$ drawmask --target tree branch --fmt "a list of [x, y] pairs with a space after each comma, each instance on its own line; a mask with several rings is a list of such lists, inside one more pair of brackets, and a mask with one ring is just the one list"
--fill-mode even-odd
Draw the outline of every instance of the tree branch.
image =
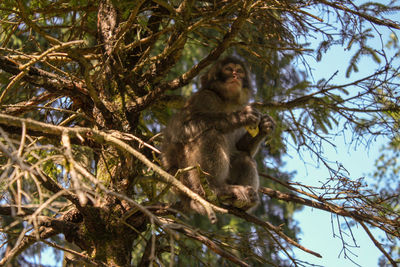
[[169, 224], [170, 228], [187, 236], [202, 243], [216, 253], [234, 263], [240, 266], [249, 267], [247, 266], [251, 266], [231, 253], [223, 249], [217, 244], [206, 236], [201, 234], [199, 231], [194, 231], [191, 229], [181, 224]]
[[394, 22], [387, 19], [385, 20], [378, 19], [378, 18], [355, 10], [355, 9], [348, 8], [346, 7], [333, 2], [334, 1], [318, 0], [318, 2], [320, 2], [324, 4], [332, 7], [355, 15], [359, 17], [361, 17], [373, 23], [378, 25], [385, 26], [397, 29], [400, 29], [400, 25]]
[[[84, 103], [89, 107], [93, 106], [92, 102], [88, 96], [88, 92], [86, 88], [83, 84], [76, 82], [67, 80], [55, 74], [47, 72], [38, 68], [31, 66], [27, 72], [22, 79], [33, 85], [38, 87], [42, 87], [52, 93], [56, 93], [71, 97], [73, 99], [79, 99], [79, 103]], [[0, 56], [0, 69], [4, 70], [4, 71], [14, 75], [18, 75], [21, 71], [20, 70], [21, 65], [3, 56]]]
[[394, 260], [384, 249], [380, 243], [376, 240], [368, 228], [363, 222], [359, 221], [358, 221], [365, 231], [369, 237], [373, 242], [375, 245], [384, 255], [389, 261], [392, 265], [394, 267], [398, 267], [397, 263]]
[[394, 234], [393, 231], [388, 232], [388, 230], [380, 226], [378, 222], [383, 224], [390, 225], [393, 227], [400, 227], [400, 222], [396, 222], [395, 220], [386, 219], [369, 214], [362, 214], [356, 211], [349, 211], [342, 207], [329, 203], [323, 203], [314, 201], [307, 199], [291, 194], [285, 193], [269, 188], [264, 187], [260, 188], [260, 192], [265, 194], [272, 198], [282, 200], [288, 202], [292, 202], [330, 212], [341, 216], [353, 218], [357, 221], [362, 221], [367, 223], [375, 227], [377, 227], [390, 234]]
[[58, 97], [57, 94], [52, 93], [48, 92], [44, 92], [44, 93], [38, 96], [34, 96], [28, 100], [20, 102], [15, 104], [9, 105], [2, 105], [2, 112], [7, 114], [10, 115], [21, 115], [25, 113], [35, 109], [37, 105], [42, 103], [46, 101], [54, 99]]

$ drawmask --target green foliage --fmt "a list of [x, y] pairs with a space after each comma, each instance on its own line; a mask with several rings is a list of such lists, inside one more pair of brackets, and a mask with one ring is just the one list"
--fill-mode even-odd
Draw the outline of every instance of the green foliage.
[[[4, 235], [1, 260], [11, 257], [15, 264], [23, 265], [26, 259], [46, 249], [37, 237], [65, 246], [69, 240], [82, 249], [76, 256], [87, 263], [117, 266], [138, 265], [217, 266], [233, 266], [232, 258], [245, 261], [252, 266], [287, 266], [300, 263], [285, 255], [296, 241], [300, 228], [293, 219], [293, 214], [302, 209], [294, 195], [321, 205], [343, 209], [341, 198], [349, 199], [348, 203], [363, 203], [348, 208], [347, 212], [362, 211], [367, 224], [379, 217], [391, 221], [382, 228], [390, 235], [395, 236], [391, 219], [399, 209], [398, 200], [393, 197], [399, 190], [395, 179], [400, 171], [398, 166], [399, 140], [395, 133], [390, 147], [394, 153], [382, 153], [375, 176], [392, 187], [377, 186], [391, 202], [364, 196], [356, 182], [335, 172], [332, 176], [340, 181], [336, 188], [313, 188], [290, 183], [295, 174], [286, 172], [282, 160], [289, 146], [306, 150], [321, 160], [322, 145], [350, 125], [356, 138], [399, 132], [398, 69], [385, 52], [369, 44], [380, 24], [398, 30], [398, 26], [383, 15], [398, 10], [394, 1], [387, 5], [369, 2], [356, 6], [354, 2], [266, 1], [195, 1], [165, 0], [144, 1], [88, 0], [3, 0], [0, 4], [0, 106], [1, 147], [0, 164], [1, 224]], [[161, 166], [159, 151], [163, 139], [159, 134], [173, 113], [178, 112], [187, 97], [199, 88], [198, 78], [215, 60], [226, 55], [234, 55], [246, 60], [254, 80], [254, 95], [252, 99], [260, 112], [268, 114], [276, 121], [276, 128], [257, 156], [261, 185], [282, 194], [291, 193], [291, 201], [283, 202], [281, 195], [273, 197], [261, 193], [261, 203], [253, 213], [255, 217], [278, 228], [267, 230], [249, 218], [219, 213], [217, 224], [212, 225], [205, 216], [185, 214], [170, 207], [177, 199], [176, 192], [157, 167]], [[362, 59], [367, 58], [377, 66], [377, 71], [364, 78], [341, 85], [334, 84], [335, 75], [314, 83], [306, 57], [312, 54], [319, 62], [334, 44], [354, 53], [345, 72], [347, 77], [363, 69]], [[18, 247], [16, 255], [2, 253], [17, 246], [18, 239], [33, 245], [28, 249]], [[394, 31], [386, 47], [398, 49], [398, 37]], [[320, 44], [314, 47], [308, 41], [316, 38]], [[300, 71], [298, 62], [306, 66]], [[351, 196], [341, 194], [352, 191]]]

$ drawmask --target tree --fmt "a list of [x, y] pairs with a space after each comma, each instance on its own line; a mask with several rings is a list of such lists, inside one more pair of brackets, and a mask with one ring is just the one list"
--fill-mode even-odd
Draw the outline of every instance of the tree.
[[[399, 202], [400, 198], [396, 197], [400, 194], [400, 188], [397, 182], [397, 175], [399, 171], [398, 159], [400, 146], [399, 141], [399, 136], [397, 132], [390, 136], [390, 142], [382, 149], [382, 153], [376, 162], [376, 170], [373, 174], [373, 177], [377, 179], [376, 185], [376, 189], [382, 197], [388, 199], [387, 204], [390, 205], [395, 213], [399, 213]], [[399, 243], [398, 239], [392, 238], [386, 246], [389, 253], [396, 255], [400, 253]], [[394, 48], [397, 52], [395, 57], [399, 57], [398, 44], [398, 38], [392, 33], [386, 47]], [[385, 118], [394, 120], [394, 129], [398, 128], [398, 112], [387, 112], [383, 114]], [[382, 98], [386, 103], [391, 105], [391, 98]], [[385, 262], [385, 258], [381, 258], [382, 266]]]
[[[398, 70], [384, 48], [378, 49], [368, 46], [373, 31], [385, 26], [396, 32], [400, 26], [384, 15], [399, 10], [394, 1], [387, 4], [371, 3], [357, 5], [351, 1], [248, 1], [194, 1], [186, 0], [122, 1], [110, 0], [92, 1], [4, 0], [0, 5], [0, 14], [3, 27], [1, 32], [0, 79], [2, 87], [0, 98], [1, 203], [0, 210], [4, 248], [1, 264], [17, 264], [28, 248], [38, 248], [41, 242], [71, 255], [66, 261], [81, 262], [96, 266], [146, 266], [154, 264], [193, 264], [193, 258], [199, 265], [234, 264], [241, 266], [306, 264], [289, 253], [293, 246], [320, 257], [318, 253], [299, 244], [294, 236], [298, 230], [291, 217], [294, 209], [307, 205], [348, 218], [362, 226], [390, 264], [396, 266], [396, 260], [372, 235], [370, 228], [378, 228], [394, 239], [399, 237], [398, 207], [392, 205], [391, 199], [398, 198], [398, 191], [383, 197], [365, 189], [361, 180], [353, 180], [340, 168], [335, 170], [321, 154], [321, 143], [328, 142], [331, 135], [345, 127], [353, 128], [355, 139], [392, 133], [396, 128], [399, 105], [397, 100]], [[158, 134], [174, 109], [182, 105], [183, 99], [196, 85], [195, 77], [223, 54], [235, 54], [245, 59], [252, 67], [257, 87], [256, 104], [261, 111], [270, 113], [278, 121], [276, 133], [259, 156], [262, 183], [262, 204], [253, 216], [239, 210], [222, 207], [201, 198], [182, 184], [159, 166], [159, 147], [162, 137]], [[291, 67], [292, 59], [302, 60], [306, 67], [305, 55], [316, 55], [318, 59], [334, 44], [356, 49], [347, 71], [348, 76], [359, 70], [358, 61], [361, 57], [371, 57], [378, 63], [376, 71], [368, 76], [342, 85], [331, 84], [329, 77], [314, 84], [307, 80], [307, 76]], [[331, 171], [332, 179], [322, 188], [312, 188], [298, 182], [287, 182], [291, 175], [270, 168], [262, 163], [266, 157], [281, 167], [280, 156], [289, 142], [316, 155]], [[172, 188], [200, 201], [210, 212], [210, 219], [221, 213], [215, 226], [203, 218], [200, 222], [175, 209]], [[322, 41], [317, 48], [308, 47], [307, 40], [318, 35]], [[336, 19], [335, 26], [329, 22], [330, 16]]]

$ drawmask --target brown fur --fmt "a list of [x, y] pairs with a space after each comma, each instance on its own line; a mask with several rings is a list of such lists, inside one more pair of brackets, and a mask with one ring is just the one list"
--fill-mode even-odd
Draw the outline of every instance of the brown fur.
[[[259, 183], [256, 163], [253, 158], [259, 146], [273, 127], [273, 122], [269, 116], [263, 116], [251, 106], [247, 105], [251, 94], [251, 89], [248, 71], [243, 62], [235, 58], [229, 57], [216, 63], [201, 79], [202, 88], [189, 99], [184, 108], [171, 119], [164, 132], [163, 154], [162, 158], [164, 167], [173, 175], [179, 170], [192, 166], [200, 166], [201, 170], [208, 174], [206, 176], [209, 187], [223, 204], [240, 208], [247, 210], [257, 204]], [[193, 169], [181, 175], [182, 182], [194, 191], [204, 197], [206, 193], [200, 181], [200, 174], [197, 169]], [[220, 70], [229, 63], [238, 71], [244, 70], [244, 78], [236, 83], [227, 81], [233, 77], [229, 77]], [[204, 209], [199, 203], [182, 196], [182, 200], [186, 207], [194, 210], [199, 213], [204, 214]], [[245, 131], [244, 126], [258, 126], [261, 132], [253, 138]]]

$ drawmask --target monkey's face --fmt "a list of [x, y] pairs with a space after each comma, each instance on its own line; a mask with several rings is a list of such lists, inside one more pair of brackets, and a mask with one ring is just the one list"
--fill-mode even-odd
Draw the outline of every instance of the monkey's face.
[[223, 95], [225, 99], [236, 102], [241, 100], [244, 94], [242, 89], [244, 81], [246, 74], [244, 68], [240, 64], [232, 63], [227, 64], [223, 65], [220, 71], [220, 77], [221, 75], [220, 81], [221, 85], [219, 87], [218, 91]]
[[230, 63], [228, 63], [222, 67], [221, 73], [223, 78], [223, 81], [228, 84], [232, 83], [233, 84], [237, 84], [240, 89], [243, 85], [243, 81], [245, 77], [245, 72], [243, 68], [240, 64]]

